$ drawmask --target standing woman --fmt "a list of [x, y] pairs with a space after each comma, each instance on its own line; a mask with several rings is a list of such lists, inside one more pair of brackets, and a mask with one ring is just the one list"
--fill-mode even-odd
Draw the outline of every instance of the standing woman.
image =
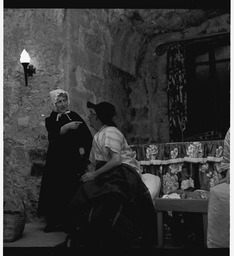
[[39, 216], [43, 216], [46, 218], [47, 224], [44, 230], [46, 232], [50, 232], [56, 230], [63, 222], [64, 211], [67, 204], [77, 189], [79, 176], [83, 174], [87, 164], [92, 144], [92, 136], [84, 120], [75, 112], [69, 110], [69, 96], [67, 92], [61, 89], [57, 89], [50, 92], [51, 101], [53, 110], [50, 115], [50, 116], [45, 119], [45, 124], [48, 134], [48, 139], [49, 143], [46, 158], [46, 163], [44, 169], [41, 186], [38, 209]]
[[102, 102], [96, 105], [88, 101], [87, 106], [90, 110], [89, 120], [91, 125], [97, 132], [94, 136], [89, 160], [91, 164], [88, 171], [80, 178], [83, 183], [80, 187], [69, 205], [69, 211], [70, 217], [66, 219], [70, 220], [70, 234], [76, 232], [81, 232], [78, 243], [85, 237], [83, 232], [88, 230], [87, 239], [84, 243], [113, 245], [121, 246], [123, 241], [131, 243], [141, 237], [141, 241], [146, 247], [153, 246], [156, 242], [156, 225], [155, 212], [150, 194], [148, 189], [142, 181], [139, 162], [134, 158], [134, 153], [128, 144], [123, 134], [116, 128], [116, 124], [112, 120], [116, 112], [114, 105], [107, 102]]

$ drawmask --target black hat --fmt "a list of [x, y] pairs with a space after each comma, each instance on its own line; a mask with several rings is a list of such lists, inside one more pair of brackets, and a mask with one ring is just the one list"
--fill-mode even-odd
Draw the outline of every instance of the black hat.
[[99, 120], [103, 122], [103, 123], [107, 125], [111, 125], [116, 126], [114, 122], [112, 120], [113, 118], [116, 114], [115, 106], [112, 104], [108, 102], [103, 102], [96, 104], [94, 104], [88, 101], [87, 104], [87, 108], [91, 108], [94, 109]]

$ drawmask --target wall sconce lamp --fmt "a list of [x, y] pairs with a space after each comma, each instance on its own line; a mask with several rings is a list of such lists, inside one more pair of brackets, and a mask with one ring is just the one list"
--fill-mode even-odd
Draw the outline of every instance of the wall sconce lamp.
[[31, 64], [29, 64], [30, 62], [30, 57], [26, 50], [24, 49], [21, 54], [20, 61], [23, 66], [24, 70], [25, 80], [26, 87], [28, 84], [27, 77], [30, 76], [34, 76], [32, 75], [36, 72], [36, 68]]

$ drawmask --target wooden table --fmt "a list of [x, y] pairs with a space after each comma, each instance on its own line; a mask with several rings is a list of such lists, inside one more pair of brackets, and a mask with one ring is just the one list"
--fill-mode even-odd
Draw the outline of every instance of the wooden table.
[[202, 213], [203, 217], [203, 222], [204, 242], [204, 246], [207, 247], [206, 238], [207, 240], [207, 219], [208, 203], [208, 199], [172, 199], [164, 198], [166, 199], [158, 198], [155, 201], [155, 207], [157, 215], [157, 220], [158, 242], [158, 246], [159, 248], [163, 248], [164, 244], [163, 223], [163, 211], [168, 211], [189, 212], [193, 212]]

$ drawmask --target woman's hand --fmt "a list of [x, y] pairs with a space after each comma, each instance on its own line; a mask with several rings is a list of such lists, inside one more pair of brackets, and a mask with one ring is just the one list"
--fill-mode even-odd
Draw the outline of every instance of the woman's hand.
[[73, 121], [71, 122], [66, 124], [67, 128], [70, 129], [77, 129], [82, 122], [80, 121]]
[[88, 172], [84, 174], [81, 178], [82, 181], [85, 182], [89, 181], [94, 180], [97, 175], [96, 176], [96, 172]]
[[71, 122], [66, 124], [62, 126], [60, 130], [60, 134], [63, 134], [67, 132], [68, 130], [73, 129], [73, 130], [78, 128], [79, 126], [82, 122], [80, 121], [73, 121]]
[[89, 164], [87, 167], [86, 173], [87, 172], [94, 172], [95, 170], [95, 166], [93, 164]]
[[100, 168], [94, 171], [93, 170], [90, 165], [88, 168], [88, 172], [85, 173], [81, 178], [82, 181], [84, 182], [88, 181], [93, 180], [99, 175], [106, 172], [119, 165], [122, 163], [122, 159], [120, 153], [114, 152], [110, 150], [111, 159], [107, 162]]

